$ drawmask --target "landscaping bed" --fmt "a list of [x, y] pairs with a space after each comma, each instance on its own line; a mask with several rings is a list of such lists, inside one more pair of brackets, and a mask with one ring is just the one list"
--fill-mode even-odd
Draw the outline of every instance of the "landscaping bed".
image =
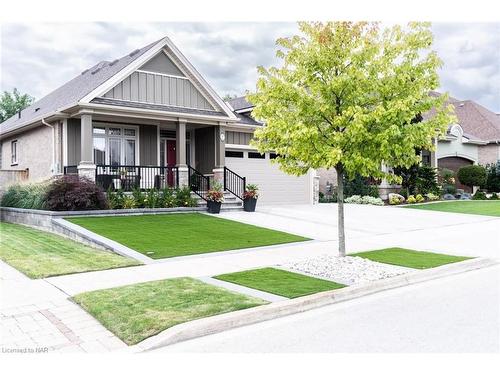
[[157, 259], [222, 251], [287, 243], [309, 240], [306, 238], [274, 230], [259, 227], [197, 213], [186, 213], [184, 214], [150, 215], [130, 216], [67, 218], [71, 222], [81, 226], [91, 231], [120, 243], [149, 257]]
[[216, 279], [236, 284], [288, 298], [294, 298], [325, 291], [337, 289], [345, 287], [345, 285], [304, 275], [275, 268], [263, 268], [220, 275], [213, 277]]
[[266, 301], [236, 293], [204, 283], [194, 279], [185, 277], [144, 283], [127, 286], [84, 293], [78, 295], [72, 298], [98, 320], [108, 329], [129, 345], [135, 344], [168, 328], [178, 324], [197, 319], [266, 304]]
[[16, 224], [0, 222], [1, 241], [0, 252], [0, 259], [32, 278], [37, 278], [83, 272], [138, 265], [137, 261], [109, 252], [92, 248], [57, 235]]
[[500, 200], [482, 201], [479, 200], [469, 201], [460, 200], [462, 201], [456, 201], [438, 202], [430, 204], [410, 205], [404, 207], [407, 208], [427, 210], [458, 213], [493, 216], [500, 216]]

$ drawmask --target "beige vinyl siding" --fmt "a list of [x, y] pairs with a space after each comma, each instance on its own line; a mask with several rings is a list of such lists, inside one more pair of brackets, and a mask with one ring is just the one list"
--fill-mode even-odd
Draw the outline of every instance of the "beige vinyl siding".
[[168, 105], [206, 110], [214, 110], [213, 106], [207, 100], [188, 79], [162, 75], [154, 73], [139, 72], [135, 72], [106, 93], [104, 97], [113, 99], [135, 101], [154, 104]]

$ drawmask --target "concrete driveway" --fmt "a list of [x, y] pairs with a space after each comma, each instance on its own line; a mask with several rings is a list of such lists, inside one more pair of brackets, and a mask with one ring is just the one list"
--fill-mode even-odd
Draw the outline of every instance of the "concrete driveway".
[[[450, 254], [492, 257], [500, 257], [500, 217], [462, 214], [409, 209], [400, 207], [345, 204], [346, 244], [348, 252], [385, 247], [406, 247], [411, 249], [437, 251]], [[329, 243], [324, 245], [334, 251], [337, 247], [337, 204], [318, 204], [320, 205], [274, 206], [259, 207], [256, 213], [236, 212], [224, 212], [219, 216], [256, 225], [289, 232]]]

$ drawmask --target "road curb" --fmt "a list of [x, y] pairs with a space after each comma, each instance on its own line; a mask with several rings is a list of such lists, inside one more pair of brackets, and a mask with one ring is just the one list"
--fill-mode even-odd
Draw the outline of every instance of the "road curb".
[[124, 350], [130, 352], [143, 352], [174, 344], [180, 342], [232, 329], [298, 313], [336, 303], [358, 298], [387, 290], [454, 275], [499, 264], [499, 260], [487, 258], [476, 258], [433, 268], [414, 272], [355, 286], [329, 291], [252, 308], [200, 319], [177, 325]]

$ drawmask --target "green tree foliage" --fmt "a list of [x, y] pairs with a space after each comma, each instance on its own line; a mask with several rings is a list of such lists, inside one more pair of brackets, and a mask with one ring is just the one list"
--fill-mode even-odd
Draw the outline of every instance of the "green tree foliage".
[[477, 186], [481, 186], [485, 185], [487, 176], [486, 168], [482, 166], [478, 165], [469, 165], [459, 169], [457, 173], [457, 177], [462, 184], [470, 187]]
[[[274, 151], [279, 155], [275, 160], [285, 172], [297, 175], [305, 174], [310, 168], [335, 168], [338, 176], [339, 255], [345, 255], [343, 200], [343, 176], [354, 178], [357, 174], [378, 179], [385, 178], [390, 182], [400, 182], [400, 177], [381, 169], [381, 164], [409, 167], [419, 161], [414, 149], [433, 149], [433, 139], [445, 132], [447, 125], [453, 121], [451, 106], [445, 106], [446, 96], [430, 96], [428, 92], [440, 86], [437, 71], [442, 62], [431, 48], [433, 37], [428, 23], [410, 23], [406, 27], [396, 26], [384, 29], [377, 23], [328, 22], [324, 23], [299, 23], [301, 35], [279, 39], [277, 55], [282, 61], [281, 67], [260, 68], [256, 92], [248, 97], [255, 106], [254, 116], [267, 124], [256, 131], [253, 144], [261, 152]], [[416, 117], [431, 110], [433, 115], [423, 121], [415, 122]]]
[[16, 114], [16, 113], [32, 104], [34, 100], [34, 98], [27, 94], [21, 94], [15, 87], [12, 93], [5, 91], [0, 97], [0, 123], [6, 120]]

